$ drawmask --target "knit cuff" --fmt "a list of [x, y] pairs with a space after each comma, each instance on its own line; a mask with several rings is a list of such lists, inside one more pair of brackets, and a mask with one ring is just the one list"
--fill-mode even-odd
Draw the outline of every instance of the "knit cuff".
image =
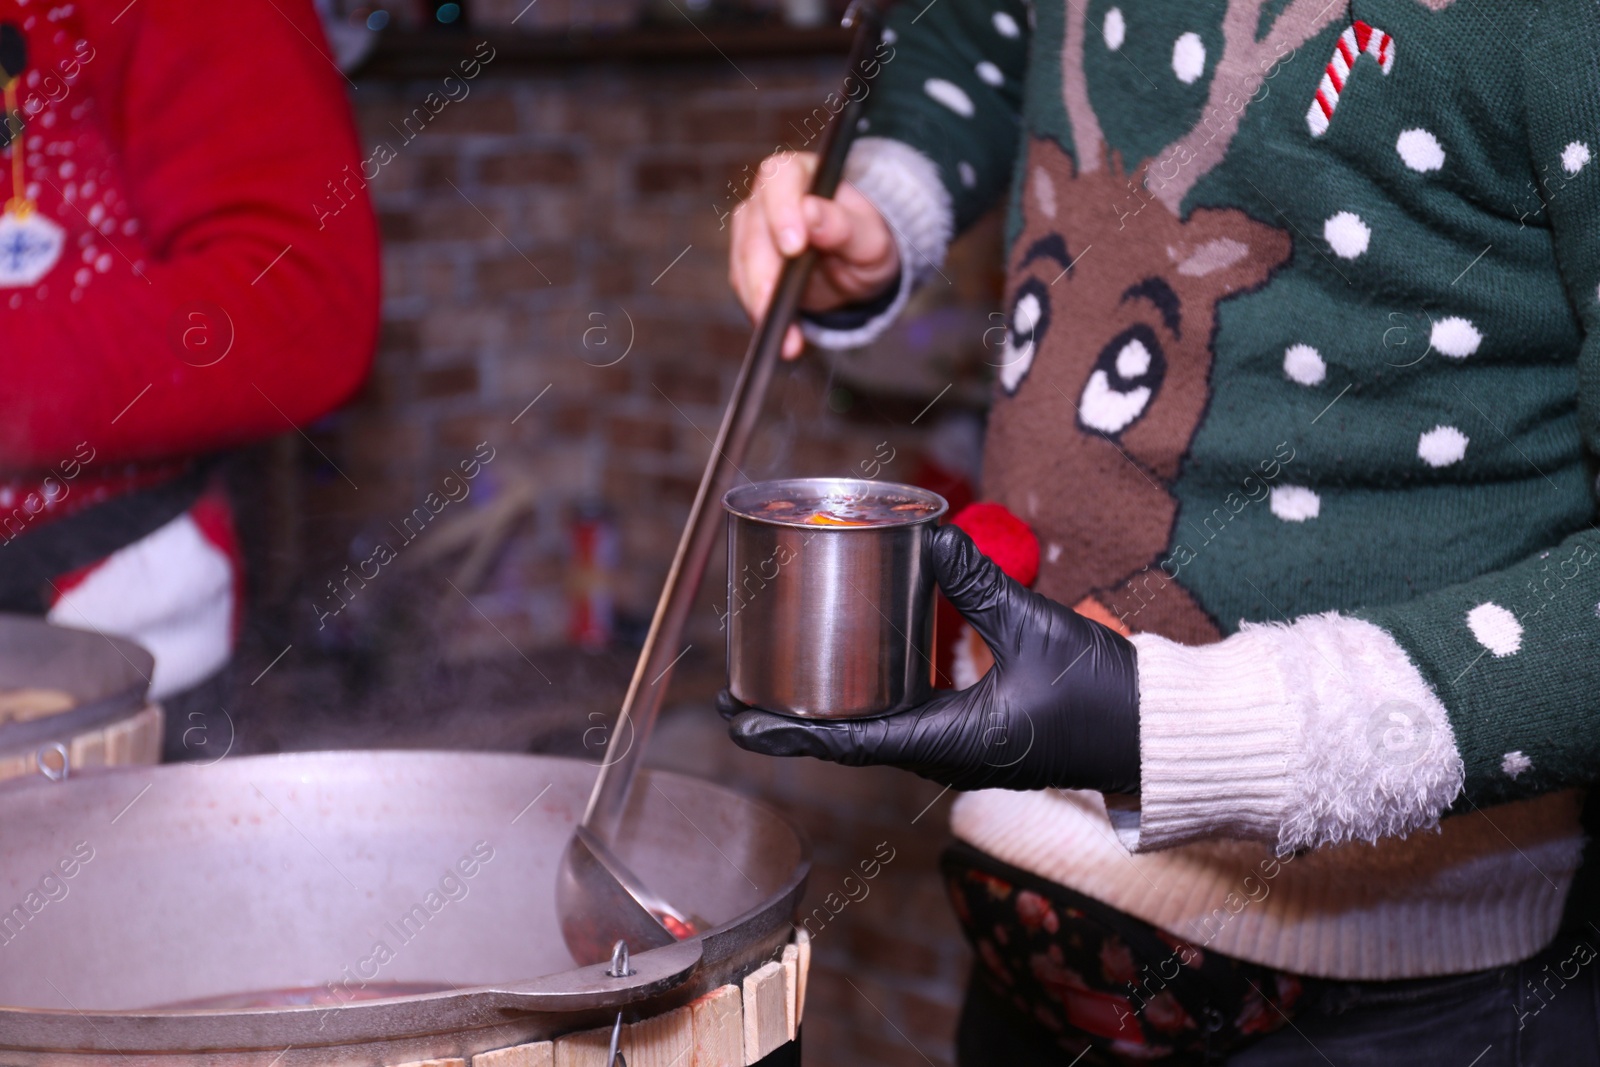
[[1249, 625], [1218, 645], [1186, 647], [1152, 635], [1138, 635], [1141, 736], [1141, 796], [1107, 800], [1118, 836], [1130, 850], [1149, 851], [1211, 837], [1254, 838], [1274, 843], [1279, 853], [1355, 840], [1371, 841], [1434, 826], [1463, 786], [1463, 766], [1445, 708], [1401, 648], [1385, 630], [1362, 620], [1329, 613], [1300, 619], [1291, 625]]
[[1107, 797], [1108, 814], [1120, 840], [1132, 851], [1151, 851], [1218, 836], [1275, 841], [1290, 789], [1289, 753], [1293, 742], [1287, 683], [1268, 644], [1254, 633], [1237, 635], [1216, 645], [1189, 647], [1150, 634], [1135, 635], [1140, 700], [1141, 792], [1133, 797]]
[[852, 146], [843, 175], [883, 215], [895, 239], [902, 267], [898, 288], [887, 307], [864, 324], [848, 329], [831, 329], [802, 317], [801, 326], [807, 338], [820, 347], [834, 349], [856, 348], [876, 338], [898, 317], [916, 287], [940, 270], [952, 235], [954, 215], [950, 195], [940, 180], [937, 164], [904, 142], [883, 138], [861, 138]]
[[802, 321], [822, 330], [837, 332], [856, 330], [886, 314], [897, 298], [902, 284], [901, 276], [897, 273], [892, 285], [880, 295], [864, 302], [825, 311], [812, 312], [803, 310], [799, 313]]

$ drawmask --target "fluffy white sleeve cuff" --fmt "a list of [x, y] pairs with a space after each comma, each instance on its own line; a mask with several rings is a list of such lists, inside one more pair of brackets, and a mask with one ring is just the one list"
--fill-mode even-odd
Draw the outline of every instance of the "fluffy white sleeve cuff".
[[1119, 839], [1133, 851], [1151, 851], [1218, 836], [1273, 842], [1280, 854], [1317, 846], [1406, 834], [1435, 824], [1463, 787], [1464, 770], [1445, 708], [1400, 647], [1383, 629], [1364, 621], [1329, 613], [1302, 618], [1289, 625], [1248, 625], [1221, 643], [1193, 648], [1151, 635], [1138, 635], [1141, 737], [1141, 793], [1136, 797], [1106, 799]]
[[864, 137], [852, 144], [843, 177], [882, 213], [894, 235], [902, 266], [899, 289], [888, 309], [854, 329], [830, 329], [802, 320], [802, 328], [809, 340], [823, 348], [840, 349], [862, 346], [882, 333], [900, 315], [913, 290], [941, 268], [953, 232], [954, 218], [950, 195], [939, 178], [938, 167], [931, 159], [903, 142], [885, 138]]

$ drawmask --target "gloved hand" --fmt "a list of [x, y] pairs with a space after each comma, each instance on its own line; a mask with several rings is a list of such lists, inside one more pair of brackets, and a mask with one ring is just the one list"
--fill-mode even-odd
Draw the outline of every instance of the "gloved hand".
[[958, 527], [947, 525], [932, 533], [931, 558], [938, 585], [994, 652], [995, 665], [974, 687], [940, 695], [915, 708], [880, 718], [832, 721], [797, 719], [739, 705], [729, 696], [719, 697], [719, 711], [730, 714], [730, 736], [740, 747], [774, 756], [806, 755], [850, 765], [890, 764], [961, 790], [987, 789], [1091, 788], [1107, 792], [1136, 792], [1139, 787], [1139, 724], [1135, 647], [1119, 634], [1009, 579]]

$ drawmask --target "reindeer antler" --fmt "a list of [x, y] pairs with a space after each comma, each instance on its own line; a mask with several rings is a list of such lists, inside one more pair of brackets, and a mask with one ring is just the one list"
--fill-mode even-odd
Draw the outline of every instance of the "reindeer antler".
[[1174, 214], [1193, 185], [1221, 161], [1239, 127], [1247, 102], [1258, 92], [1269, 71], [1316, 34], [1345, 14], [1347, 6], [1334, 0], [1295, 0], [1278, 16], [1267, 36], [1256, 41], [1262, 0], [1229, 0], [1223, 22], [1224, 51], [1214, 70], [1200, 123], [1155, 157], [1163, 163], [1176, 162], [1176, 173], [1170, 178], [1147, 179], [1152, 194]]
[[[1270, 69], [1347, 11], [1339, 0], [1295, 0], [1279, 15], [1266, 37], [1257, 42], [1256, 33], [1264, 0], [1229, 0], [1223, 21], [1224, 51], [1214, 70], [1201, 122], [1155, 157], [1156, 164], [1147, 170], [1147, 184], [1153, 196], [1176, 214], [1183, 198], [1200, 178], [1221, 161], [1239, 127], [1246, 102], [1259, 90]], [[1104, 164], [1107, 145], [1090, 101], [1084, 65], [1084, 50], [1088, 35], [1086, 3], [1067, 0], [1077, 17], [1068, 17], [1062, 58], [1064, 106], [1071, 124], [1078, 173], [1097, 172]], [[1152, 177], [1158, 165], [1161, 170], [1176, 169], [1171, 177]], [[1447, 3], [1451, 0], [1422, 0], [1426, 3]]]
[[1067, 0], [1077, 17], [1067, 17], [1062, 61], [1064, 106], [1072, 129], [1073, 152], [1078, 173], [1083, 174], [1098, 171], [1103, 164], [1106, 148], [1102, 131], [1090, 102], [1084, 65], [1087, 14], [1086, 0]]

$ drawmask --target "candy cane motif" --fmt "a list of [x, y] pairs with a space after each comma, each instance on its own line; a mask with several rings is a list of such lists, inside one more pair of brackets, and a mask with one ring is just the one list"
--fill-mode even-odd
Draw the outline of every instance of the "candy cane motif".
[[1390, 74], [1395, 56], [1394, 42], [1390, 35], [1358, 19], [1347, 27], [1340, 36], [1306, 117], [1312, 136], [1321, 136], [1328, 128], [1341, 93], [1359, 56], [1364, 53], [1374, 57], [1384, 75]]

